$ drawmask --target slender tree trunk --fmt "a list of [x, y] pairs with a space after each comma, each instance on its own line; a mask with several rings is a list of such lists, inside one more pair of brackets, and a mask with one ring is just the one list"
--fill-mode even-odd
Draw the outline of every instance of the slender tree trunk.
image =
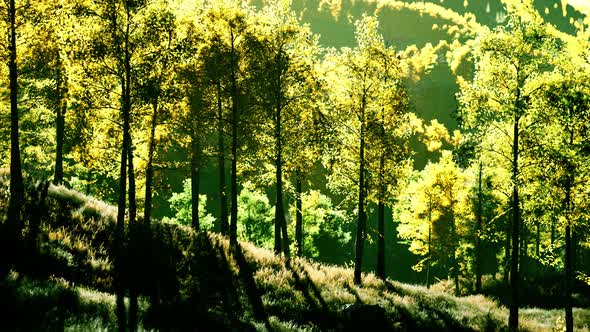
[[62, 86], [63, 83], [61, 77], [58, 81], [57, 93], [59, 100], [56, 110], [56, 155], [54, 171], [54, 176], [53, 183], [56, 185], [62, 184], [64, 175], [63, 168], [63, 150], [64, 142], [65, 120], [65, 113], [67, 108], [66, 103], [64, 90], [65, 92], [66, 88]]
[[379, 190], [380, 190], [378, 206], [378, 241], [377, 264], [377, 276], [382, 279], [385, 279], [385, 221], [384, 223], [385, 216], [384, 193], [384, 186], [382, 182]]
[[364, 126], [365, 98], [363, 97], [361, 108], [361, 123], [359, 149], [359, 180], [358, 185], [359, 189], [358, 210], [357, 230], [355, 248], [356, 248], [355, 253], [354, 284], [361, 285], [362, 262], [363, 258], [365, 233], [366, 224], [365, 203], [366, 196], [365, 195], [365, 155], [364, 151], [365, 147]]
[[428, 239], [428, 257], [427, 272], [426, 281], [428, 290], [430, 287], [430, 279], [432, 259], [432, 247], [431, 243], [432, 237], [431, 239], [432, 231], [432, 198], [430, 197], [429, 196], [428, 214], [429, 212]]
[[515, 116], [513, 139], [513, 168], [512, 172], [513, 192], [512, 211], [513, 209], [512, 232], [512, 247], [511, 264], [510, 277], [512, 300], [509, 311], [509, 329], [513, 331], [517, 331], [519, 322], [519, 266], [519, 241], [520, 221], [518, 176], [519, 134], [519, 116]]
[[196, 130], [193, 130], [192, 136], [191, 147], [191, 159], [190, 163], [191, 173], [191, 218], [192, 226], [196, 231], [200, 231], [199, 212], [199, 193], [200, 171], [200, 147], [199, 140], [197, 136]]
[[216, 85], [217, 92], [218, 130], [218, 157], [219, 179], [220, 212], [220, 231], [223, 235], [227, 235], [229, 227], [228, 221], [226, 188], [225, 169], [225, 152], [224, 133], [223, 112], [221, 94], [221, 82], [217, 80]]
[[[136, 222], [137, 216], [136, 193], [135, 177], [133, 159], [133, 148], [131, 142], [128, 151], [128, 167], [129, 187], [128, 191], [129, 209], [129, 227], [130, 231], [129, 233], [130, 243], [134, 243], [133, 238], [137, 233], [137, 226]], [[137, 289], [133, 283], [129, 283], [129, 320], [128, 327], [130, 331], [135, 331], [137, 326], [138, 314], [137, 316], [138, 308], [138, 293]], [[133, 278], [140, 278], [142, 277], [134, 274]], [[131, 136], [128, 141], [132, 142]], [[130, 280], [131, 276], [129, 276]]]
[[[286, 224], [283, 201], [282, 169], [282, 148], [281, 115], [282, 108], [280, 102], [280, 92], [277, 96], [277, 104], [275, 110], [275, 143], [276, 155], [275, 159], [276, 193], [275, 218], [275, 238], [274, 249], [276, 254], [280, 254], [282, 251], [287, 256], [289, 256], [289, 249], [288, 240], [286, 232]], [[285, 228], [285, 232], [281, 235], [283, 228]], [[280, 85], [280, 76], [279, 78], [279, 87]]]
[[[127, 100], [124, 99], [122, 115], [123, 119], [123, 145], [121, 151], [121, 159], [119, 187], [118, 207], [115, 240], [115, 273], [116, 303], [116, 308], [119, 332], [125, 332], [127, 326], [126, 317], [126, 310], [124, 302], [125, 293], [125, 289], [123, 281], [122, 261], [123, 251], [123, 240], [125, 236], [125, 222], [127, 175], [127, 152], [129, 148], [129, 138], [126, 134], [129, 130], [129, 114]], [[123, 80], [123, 86], [125, 86], [125, 80]]]
[[477, 218], [476, 227], [475, 250], [475, 268], [476, 280], [475, 289], [476, 293], [481, 293], [482, 284], [481, 261], [481, 241], [483, 206], [482, 181], [482, 162], [479, 163], [478, 186], [478, 197]]
[[150, 134], [148, 144], [148, 156], [146, 170], [145, 198], [144, 211], [144, 222], [149, 225], [151, 222], [152, 196], [152, 191], [154, 171], [153, 163], [154, 155], [156, 147], [155, 136], [158, 118], [158, 99], [156, 96], [153, 101], [152, 106], [153, 111], [152, 116], [150, 130]]
[[136, 187], [135, 181], [135, 177], [133, 159], [133, 153], [132, 138], [128, 132], [129, 137], [128, 139], [129, 145], [127, 153], [128, 157], [128, 170], [129, 186], [128, 190], [129, 212], [129, 222], [130, 228], [135, 226], [137, 215]]
[[520, 262], [519, 266], [520, 276], [521, 280], [525, 281], [527, 280], [528, 272], [527, 266], [528, 260], [528, 233], [525, 224], [521, 221], [521, 227], [520, 236], [521, 240], [520, 247], [520, 259], [519, 257]]
[[[131, 69], [129, 47], [129, 23], [130, 15], [129, 8], [126, 7], [127, 22], [126, 31], [124, 42], [124, 49], [118, 54], [124, 54], [123, 62], [124, 72], [121, 78], [122, 96], [123, 139], [121, 155], [118, 208], [115, 241], [115, 276], [116, 308], [119, 332], [123, 332], [127, 330], [127, 323], [126, 310], [124, 302], [125, 292], [125, 285], [123, 271], [123, 240], [125, 236], [125, 228], [124, 224], [125, 220], [126, 196], [127, 165], [128, 155], [131, 148], [130, 123], [131, 103], [131, 91], [130, 87]], [[112, 20], [114, 40], [117, 44], [119, 40], [116, 33], [118, 29], [114, 5], [111, 9], [113, 17]], [[118, 50], [121, 51], [119, 43], [117, 45]]]
[[[572, 193], [573, 175], [573, 169], [568, 169], [565, 200], [566, 215], [565, 242], [565, 298], [565, 314], [566, 332], [573, 332], [573, 322], [572, 299], [573, 269], [572, 268], [572, 234], [571, 229], [572, 205], [572, 201], [571, 197]], [[573, 146], [573, 133], [570, 131], [570, 146]]]
[[298, 169], [296, 172], [296, 231], [297, 255], [301, 258], [303, 255], [303, 227], [302, 204], [302, 174]]
[[510, 275], [510, 260], [511, 262], [510, 255], [511, 234], [512, 222], [512, 210], [508, 214], [506, 221], [506, 228], [504, 252], [504, 270], [503, 268], [504, 276], [504, 282], [507, 287], [510, 285], [509, 279]]
[[535, 249], [535, 253], [536, 257], [539, 257], [540, 253], [540, 223], [538, 219], [537, 218], [536, 227], [536, 232]]
[[8, 65], [9, 73], [10, 103], [11, 150], [10, 169], [10, 194], [8, 214], [8, 218], [14, 227], [20, 227], [21, 221], [20, 215], [24, 199], [24, 188], [21, 163], [19, 140], [19, 119], [18, 104], [17, 100], [18, 96], [18, 77], [17, 66], [16, 25], [15, 26], [16, 15], [15, 0], [10, 0], [9, 3], [8, 13], [10, 26], [10, 33], [8, 49], [9, 53]]
[[229, 234], [230, 240], [230, 244], [235, 245], [237, 244], [237, 194], [237, 162], [238, 130], [239, 114], [237, 104], [238, 95], [237, 97], [236, 67], [235, 58], [236, 56], [235, 51], [233, 30], [230, 30], [231, 44], [231, 87], [232, 109], [232, 140], [231, 151], [232, 155], [231, 172], [231, 209], [230, 214], [231, 220]]
[[[451, 257], [452, 267], [452, 275], [454, 280], [455, 288], [455, 295], [460, 295], [459, 274], [459, 269], [456, 254], [457, 250], [457, 246], [454, 241], [458, 241], [458, 239], [456, 230], [455, 219], [454, 213], [452, 213], [451, 220], [451, 226], [452, 248], [451, 246], [452, 253]], [[454, 208], [451, 204], [451, 210], [454, 210]]]
[[565, 295], [566, 299], [565, 303], [566, 329], [567, 332], [573, 332], [573, 322], [572, 299], [571, 295], [572, 293], [572, 282], [573, 278], [572, 263], [571, 226], [571, 222], [568, 215], [568, 219], [565, 231], [565, 272], [566, 276], [565, 285]]

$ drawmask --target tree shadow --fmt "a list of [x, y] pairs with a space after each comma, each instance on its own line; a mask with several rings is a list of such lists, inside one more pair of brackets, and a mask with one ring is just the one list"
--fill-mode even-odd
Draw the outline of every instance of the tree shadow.
[[363, 305], [365, 304], [360, 297], [360, 296], [357, 290], [356, 291], [356, 286], [351, 286], [350, 283], [346, 282], [344, 285], [344, 287], [347, 291], [355, 296], [355, 303], [358, 304]]
[[339, 326], [337, 317], [330, 311], [318, 287], [311, 279], [304, 265], [298, 264], [289, 257], [285, 258], [285, 267], [293, 276], [295, 283], [295, 289], [302, 293], [306, 302], [311, 309], [307, 312], [302, 313], [301, 320], [312, 322], [322, 330], [326, 330], [338, 328]]
[[243, 253], [243, 251], [239, 243], [235, 243], [230, 248], [233, 257], [238, 266], [239, 271], [238, 276], [245, 289], [252, 311], [254, 318], [258, 321], [262, 321], [269, 332], [273, 330], [270, 324], [268, 316], [264, 309], [261, 296], [261, 293], [256, 284], [254, 277], [255, 269], [252, 265], [248, 263]]
[[[403, 305], [395, 306], [398, 313], [397, 318], [407, 330], [413, 331], [414, 330], [437, 332], [442, 330], [446, 331], [469, 332], [476, 330], [466, 327], [466, 322], [457, 319], [449, 312], [459, 310], [455, 302], [439, 297], [434, 297], [416, 292], [409, 292], [396, 286], [386, 279], [384, 282], [386, 289], [401, 296], [407, 296], [412, 298], [415, 304], [415, 309], [412, 310]], [[482, 323], [482, 331], [494, 331], [501, 330], [501, 324], [488, 315]]]

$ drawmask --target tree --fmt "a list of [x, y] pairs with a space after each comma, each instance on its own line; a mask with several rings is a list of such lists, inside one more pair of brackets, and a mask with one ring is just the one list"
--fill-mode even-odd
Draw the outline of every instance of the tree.
[[448, 276], [454, 279], [455, 294], [460, 294], [459, 276], [460, 272], [458, 249], [469, 228], [472, 218], [469, 197], [469, 189], [473, 180], [471, 174], [459, 168], [450, 151], [443, 150], [440, 159], [437, 163], [429, 163], [420, 174], [416, 176], [408, 187], [401, 205], [399, 236], [411, 241], [410, 250], [427, 258], [418, 263], [414, 268], [419, 271], [423, 270], [425, 260], [427, 264], [427, 286], [430, 286], [430, 269], [434, 256], [443, 261], [448, 257]]
[[509, 328], [514, 331], [518, 328], [519, 290], [519, 263], [521, 219], [519, 190], [522, 185], [522, 165], [523, 144], [528, 142], [523, 137], [535, 129], [534, 111], [531, 106], [534, 91], [538, 85], [536, 79], [541, 72], [545, 70], [549, 59], [550, 50], [554, 49], [553, 39], [549, 35], [538, 14], [534, 9], [531, 1], [526, 1], [521, 5], [508, 7], [510, 15], [507, 28], [501, 27], [482, 34], [474, 43], [473, 52], [475, 60], [475, 74], [472, 82], [468, 83], [460, 79], [461, 92], [459, 98], [466, 126], [470, 128], [480, 127], [485, 130], [500, 132], [511, 141], [503, 140], [504, 144], [508, 144], [511, 150], [509, 154], [504, 153], [499, 145], [496, 150], [505, 160], [511, 169], [511, 199], [512, 227], [511, 262], [510, 281], [512, 300], [510, 305]]
[[245, 130], [249, 108], [246, 102], [245, 83], [247, 60], [246, 56], [248, 43], [250, 39], [249, 20], [250, 10], [234, 0], [218, 1], [208, 3], [206, 8], [205, 17], [213, 23], [215, 28], [218, 32], [219, 39], [223, 46], [224, 52], [228, 59], [227, 68], [228, 73], [226, 85], [228, 89], [229, 101], [231, 108], [231, 114], [229, 118], [231, 143], [230, 142], [231, 168], [230, 190], [231, 188], [229, 237], [232, 245], [237, 244], [238, 202], [238, 162], [239, 154], [238, 150], [246, 138]]
[[[358, 215], [355, 248], [355, 283], [360, 285], [367, 217], [366, 213], [368, 199], [372, 199], [380, 205], [379, 275], [384, 277], [384, 206], [390, 197], [386, 197], [386, 191], [395, 190], [396, 182], [409, 167], [409, 138], [419, 122], [415, 116], [408, 112], [408, 100], [404, 86], [399, 56], [393, 48], [386, 47], [382, 37], [378, 32], [378, 20], [374, 17], [365, 16], [356, 23], [356, 34], [357, 46], [353, 49], [343, 48], [339, 54], [328, 55], [327, 62], [330, 82], [336, 89], [331, 93], [335, 110], [332, 121], [336, 126], [339, 147], [332, 152], [327, 160], [328, 168], [333, 172], [329, 175], [330, 185], [337, 193], [348, 195], [352, 187], [357, 189], [358, 198], [356, 202]], [[368, 188], [375, 189], [374, 195]]]
[[546, 116], [549, 123], [546, 133], [550, 133], [554, 138], [545, 145], [546, 153], [551, 171], [549, 180], [560, 189], [563, 205], [560, 215], [560, 219], [564, 225], [565, 241], [565, 315], [566, 331], [573, 331], [572, 292], [572, 288], [574, 277], [573, 265], [574, 245], [572, 241], [572, 230], [586, 216], [588, 208], [587, 202], [588, 168], [588, 139], [590, 132], [587, 124], [590, 119], [590, 101], [588, 97], [588, 87], [585, 83], [585, 79], [567, 72], [561, 72], [558, 68], [557, 79], [546, 86], [543, 91], [546, 101], [543, 105], [552, 111]]
[[[136, 212], [135, 191], [135, 176], [133, 166], [133, 157], [131, 131], [132, 99], [132, 92], [137, 80], [133, 69], [133, 58], [137, 50], [139, 36], [134, 33], [137, 22], [146, 6], [145, 1], [127, 1], [123, 2], [110, 2], [106, 4], [96, 3], [88, 3], [85, 9], [89, 19], [88, 23], [93, 24], [91, 51], [92, 55], [105, 59], [101, 64], [94, 64], [94, 75], [113, 80], [104, 92], [108, 98], [113, 91], [113, 82], [117, 82], [119, 86], [119, 112], [122, 127], [120, 152], [119, 185], [115, 242], [115, 275], [118, 328], [122, 332], [128, 327], [133, 330], [136, 326], [137, 301], [135, 296], [131, 295], [129, 325], [126, 316], [126, 309], [124, 304], [125, 286], [121, 281], [122, 273], [121, 258], [125, 233], [125, 223], [126, 198], [128, 194], [130, 221], [134, 222]], [[129, 180], [129, 191], [127, 191], [127, 180]]]
[[282, 1], [273, 6], [267, 6], [260, 12], [254, 25], [256, 39], [256, 44], [252, 48], [252, 57], [258, 61], [255, 72], [256, 85], [260, 92], [260, 98], [262, 111], [265, 117], [272, 120], [264, 124], [263, 134], [273, 138], [268, 140], [273, 142], [271, 155], [273, 160], [274, 171], [274, 179], [276, 187], [275, 212], [275, 240], [274, 249], [277, 254], [283, 252], [287, 257], [290, 253], [284, 204], [284, 187], [283, 182], [285, 161], [284, 152], [286, 145], [296, 139], [287, 140], [288, 136], [298, 124], [297, 111], [301, 109], [295, 106], [303, 98], [309, 98], [313, 87], [312, 62], [317, 51], [316, 43], [317, 39], [312, 38], [310, 28], [300, 25], [290, 7], [290, 1]]
[[10, 105], [10, 191], [8, 214], [8, 221], [17, 228], [21, 223], [20, 215], [24, 199], [24, 188], [21, 164], [19, 129], [18, 88], [19, 88], [18, 79], [17, 46], [17, 8], [14, 0], [10, 0], [4, 3], [2, 10], [2, 16], [4, 20], [6, 30], [5, 39], [2, 46], [7, 50], [7, 63], [9, 75]]
[[162, 5], [157, 7], [152, 7], [145, 16], [144, 30], [141, 32], [144, 37], [142, 50], [141, 61], [137, 69], [139, 80], [137, 85], [139, 101], [143, 102], [151, 111], [146, 122], [149, 123], [149, 133], [147, 141], [147, 162], [145, 168], [145, 189], [144, 212], [144, 221], [148, 223], [151, 221], [151, 216], [155, 167], [155, 156], [158, 149], [157, 130], [162, 124], [170, 104], [174, 102], [178, 94], [175, 85], [175, 64], [178, 60], [177, 50], [179, 41], [176, 34], [176, 19], [173, 13], [162, 9]]

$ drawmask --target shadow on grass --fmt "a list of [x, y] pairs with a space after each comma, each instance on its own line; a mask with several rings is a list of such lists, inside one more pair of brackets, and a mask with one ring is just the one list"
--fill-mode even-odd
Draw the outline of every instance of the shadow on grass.
[[109, 325], [113, 317], [112, 309], [108, 303], [91, 302], [82, 300], [77, 290], [60, 284], [44, 280], [38, 280], [22, 277], [15, 279], [10, 276], [0, 282], [0, 306], [2, 310], [2, 329], [6, 331], [63, 331], [67, 321], [80, 321], [90, 319], [98, 321], [100, 326], [107, 328], [115, 328]]
[[239, 278], [245, 289], [249, 302], [251, 306], [254, 319], [263, 322], [268, 331], [272, 331], [268, 316], [264, 309], [261, 296], [262, 295], [257, 286], [254, 278], [255, 268], [250, 264], [246, 260], [241, 247], [239, 244], [233, 244], [231, 250], [233, 257], [239, 268]]
[[302, 293], [308, 306], [310, 308], [308, 312], [302, 312], [301, 317], [297, 317], [303, 322], [312, 322], [322, 330], [331, 330], [340, 328], [338, 320], [335, 314], [330, 311], [318, 287], [311, 279], [304, 265], [298, 264], [289, 258], [285, 259], [285, 267], [293, 276], [295, 283], [295, 289]]
[[477, 330], [466, 326], [468, 322], [458, 319], [451, 314], [460, 310], [455, 302], [440, 296], [431, 296], [427, 293], [410, 292], [399, 287], [386, 280], [384, 282], [388, 290], [401, 296], [407, 296], [412, 298], [414, 303], [412, 307], [401, 305], [396, 307], [399, 315], [397, 318], [408, 330], [412, 331], [416, 330], [437, 332], [444, 331], [471, 332], [472, 331], [502, 331], [506, 329], [503, 324], [489, 315], [480, 318], [475, 322], [478, 326]]

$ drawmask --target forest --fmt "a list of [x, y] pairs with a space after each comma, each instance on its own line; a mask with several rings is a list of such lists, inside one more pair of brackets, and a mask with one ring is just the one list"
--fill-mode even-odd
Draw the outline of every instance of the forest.
[[590, 6], [583, 1], [523, 0], [466, 1], [356, 0], [5, 0], [0, 3], [0, 118], [0, 312], [2, 330], [111, 331], [358, 331], [371, 326], [378, 331], [590, 331], [590, 15]]

